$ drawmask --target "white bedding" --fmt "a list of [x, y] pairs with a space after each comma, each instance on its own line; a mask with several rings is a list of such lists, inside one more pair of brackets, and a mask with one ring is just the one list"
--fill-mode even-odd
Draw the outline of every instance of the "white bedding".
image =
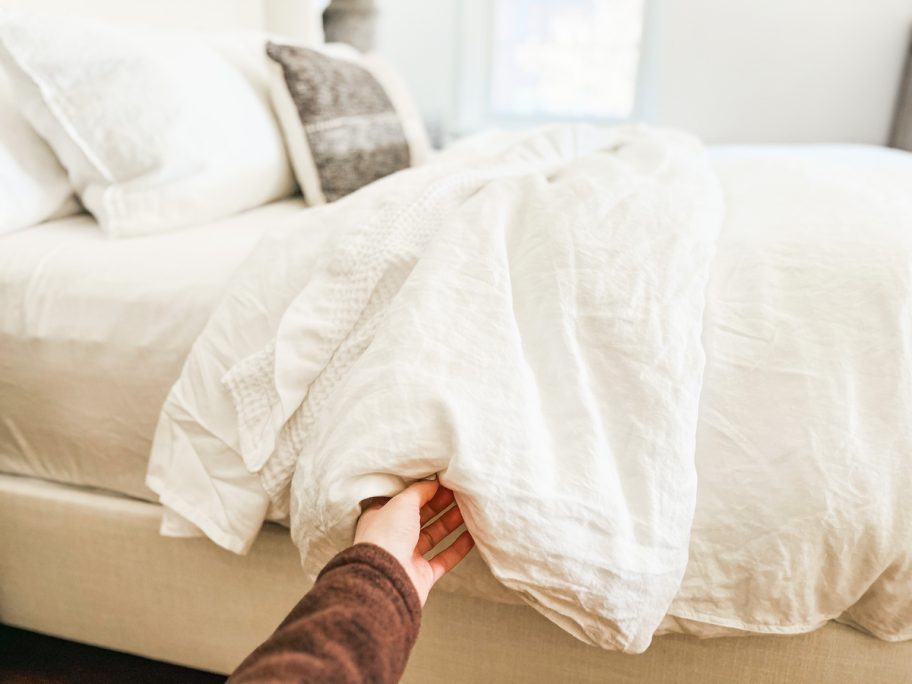
[[[707, 358], [696, 453], [699, 487], [688, 569], [669, 614], [680, 618], [753, 632], [786, 634], [813, 630], [836, 618], [888, 640], [912, 639], [912, 451], [912, 154], [863, 146], [780, 147], [766, 146], [717, 149], [714, 165], [725, 187], [727, 213], [710, 284], [704, 340]], [[702, 635], [720, 631], [692, 623], [684, 628]]]
[[[264, 35], [226, 34], [205, 39], [198, 35], [114, 27], [81, 17], [18, 14], [0, 13], [0, 63], [8, 73], [22, 114], [56, 153], [82, 203], [111, 237], [132, 237], [208, 223], [292, 195], [294, 180], [281, 133], [271, 109], [265, 87]], [[208, 45], [210, 41], [231, 55], [227, 60]]]
[[298, 213], [304, 206], [302, 199], [290, 199], [196, 228], [145, 238], [110, 241], [87, 214], [55, 221], [0, 238], [0, 471], [107, 489], [142, 498], [156, 498], [143, 484], [156, 417], [195, 337], [201, 331], [233, 273], [269, 228]]
[[[519, 300], [515, 309], [491, 314], [491, 336], [508, 350], [514, 342], [496, 323], [535, 331], [502, 362], [528, 383], [518, 394], [509, 373], [485, 384], [463, 364], [463, 357], [494, 355], [477, 336], [479, 309], [497, 308], [480, 296], [487, 272], [455, 302], [441, 285], [469, 274], [474, 263], [435, 249], [409, 254], [410, 242], [390, 242], [416, 269], [403, 282], [381, 279], [374, 299], [343, 283], [350, 268], [366, 259], [376, 267], [390, 254], [359, 251], [316, 263], [316, 288], [332, 283], [341, 288], [329, 297], [309, 297], [314, 260], [286, 231], [280, 274], [269, 273], [274, 246], [253, 259], [198, 344], [162, 415], [149, 478], [164, 500], [226, 547], [242, 552], [271, 506], [282, 513], [290, 460], [296, 470], [290, 508], [296, 542], [317, 557], [345, 541], [360, 498], [394, 490], [400, 479], [436, 472], [457, 490], [485, 559], [497, 575], [537, 608], [579, 637], [609, 646], [639, 651], [648, 641], [647, 629], [664, 586], [627, 623], [591, 599], [601, 590], [614, 605], [626, 606], [620, 564], [662, 559], [654, 550], [590, 556], [626, 520], [642, 521], [644, 497], [672, 507], [690, 487], [686, 468], [673, 469], [681, 487], [663, 490], [652, 472], [616, 470], [614, 483], [586, 460], [585, 447], [562, 460], [538, 458], [530, 473], [514, 468], [516, 455], [556, 428], [558, 450], [531, 451], [551, 456], [572, 442], [563, 428], [591, 429], [592, 405], [629, 421], [630, 433], [644, 425], [672, 456], [683, 442], [662, 418], [673, 403], [647, 406], [638, 400], [665, 360], [685, 361], [691, 371], [700, 369], [683, 329], [665, 355], [644, 363], [635, 350], [609, 344], [620, 369], [628, 359], [642, 368], [620, 383], [609, 364], [587, 368], [584, 381], [572, 362], [540, 377], [540, 354], [567, 344], [583, 353], [598, 336], [587, 337], [588, 314], [572, 325], [544, 287], [538, 310]], [[910, 415], [912, 400], [912, 156], [879, 148], [736, 148], [716, 151], [713, 164], [725, 194], [726, 216], [712, 266], [702, 333], [708, 361], [691, 456], [700, 477], [687, 568], [661, 629], [716, 635], [736, 630], [785, 634], [811, 630], [838, 618], [890, 641], [912, 637], [912, 503], [903, 495], [912, 485]], [[408, 211], [412, 180], [434, 181], [433, 167], [378, 183], [309, 221], [343, 215], [354, 230], [391, 207]], [[486, 206], [481, 189], [471, 204], [494, 233], [478, 232], [492, 254], [512, 253], [536, 218], [521, 219], [522, 182], [493, 202]], [[500, 433], [487, 417], [505, 418], [494, 402], [487, 413], [453, 412], [451, 402], [488, 401], [494, 385], [523, 409], [537, 400], [546, 425], [518, 438], [510, 421]], [[602, 184], [562, 204], [539, 209], [556, 226], [569, 214], [577, 246], [585, 245], [578, 207], [593, 193], [615, 198], [624, 184], [601, 173], [600, 158], [572, 162], [573, 145], [562, 149], [570, 177], [579, 162]], [[682, 261], [662, 262], [666, 252], [636, 252], [647, 283], [669, 283], [700, 260], [701, 243]], [[519, 522], [548, 524], [529, 512], [546, 511], [565, 538], [555, 539], [529, 525], [514, 530], [497, 496], [513, 503]], [[576, 405], [573, 390], [613, 387], [635, 399]], [[270, 328], [234, 347], [223, 340], [232, 323], [257, 320]], [[681, 317], [700, 318], [684, 284], [701, 281], [697, 269], [666, 297], [685, 297]], [[594, 482], [609, 490], [621, 483], [603, 516], [572, 512], [585, 504], [605, 505]], [[558, 290], [583, 281], [588, 248], [582, 248]], [[681, 543], [686, 517], [663, 520], [669, 550]], [[507, 292], [530, 275], [511, 268], [493, 281]], [[553, 573], [558, 566], [575, 579], [594, 568], [588, 588], [563, 584]], [[420, 366], [400, 357], [397, 344], [423, 362], [431, 357], [434, 379], [420, 378]], [[571, 490], [576, 485], [579, 500], [562, 510], [558, 496], [542, 505], [537, 498]], [[681, 207], [678, 195], [657, 193], [657, 216]], [[620, 288], [637, 281], [621, 259], [612, 272]], [[391, 409], [428, 401], [434, 409], [387, 415], [386, 398]], [[608, 464], [643, 453], [608, 449], [599, 447]], [[527, 159], [556, 153], [533, 136]], [[552, 261], [541, 261], [543, 279], [565, 255], [555, 248]], [[388, 318], [355, 315], [365, 300], [369, 315], [389, 304]], [[453, 362], [445, 363], [438, 344], [453, 346]], [[496, 137], [465, 147], [496, 149]], [[605, 288], [606, 303], [616, 305], [620, 291]], [[417, 343], [425, 320], [433, 343]], [[434, 311], [432, 297], [444, 297], [448, 311]], [[608, 581], [596, 571], [607, 566], [621, 582]], [[447, 315], [449, 339], [434, 337]], [[648, 326], [642, 321], [630, 329], [631, 341]], [[695, 385], [665, 386], [686, 396]], [[624, 144], [602, 155], [624, 157]], [[256, 355], [276, 330], [276, 344]], [[535, 496], [523, 501], [516, 483]], [[473, 215], [459, 205], [455, 216]], [[642, 283], [628, 294], [642, 296]]]
[[[403, 173], [321, 213], [302, 216], [297, 231], [331, 219], [336, 231], [308, 281], [284, 303], [275, 297], [272, 273], [300, 269], [298, 232], [260, 248], [254, 260], [271, 266], [269, 274], [248, 265], [191, 356], [188, 368], [195, 381], [178, 383], [163, 411], [150, 473], [161, 475], [163, 459], [198, 459], [210, 476], [207, 487], [183, 499], [184, 505], [218, 499], [228, 519], [251, 512], [256, 491], [239, 492], [238, 480], [216, 464], [224, 458], [208, 427], [208, 418], [230, 416], [213, 394], [211, 344], [239, 359], [222, 379], [237, 407], [235, 446], [249, 470], [258, 473], [274, 507], [290, 514], [293, 537], [310, 568], [318, 569], [350, 541], [362, 499], [393, 494], [407, 481], [437, 473], [456, 494], [479, 549], [495, 576], [541, 612], [582, 639], [604, 647], [637, 652], [645, 650], [677, 589], [684, 570], [695, 494], [693, 447], [704, 357], [700, 343], [704, 292], [722, 214], [719, 185], [697, 140], [681, 134], [638, 128], [555, 127], [520, 137], [495, 155]], [[260, 342], [247, 359], [222, 333], [239, 327], [256, 329]], [[149, 482], [173, 506], [173, 472], [164, 479]], [[197, 523], [226, 537], [234, 531], [218, 516]], [[273, 325], [251, 326], [249, 310]]]
[[[909, 155], [877, 147], [761, 147], [713, 149], [713, 164], [725, 191], [726, 217], [710, 282], [704, 340], [708, 356], [695, 459], [700, 479], [688, 568], [662, 629], [716, 635], [732, 629], [783, 634], [810, 630], [835, 617], [889, 639], [910, 638], [910, 512], [902, 493], [909, 490], [910, 322], [909, 279], [912, 169]], [[0, 470], [109, 489], [144, 498], [153, 496], [141, 482], [156, 414], [191, 345], [231, 278], [268, 226], [298, 213], [299, 200], [279, 203], [216, 224], [152, 238], [114, 242], [105, 240], [87, 216], [58, 221], [0, 239]], [[267, 320], [307, 282], [318, 245], [333, 226], [315, 222], [311, 243], [302, 236], [286, 259], [298, 268], [284, 273], [253, 262], [246, 267], [265, 274], [273, 297], [262, 310], [249, 306], [250, 320]], [[490, 576], [476, 556], [466, 560], [460, 590], [490, 595]], [[168, 462], [175, 483], [210, 483], [209, 474], [186, 461]], [[258, 333], [249, 340], [240, 328], [219, 363], [257, 350]], [[254, 534], [265, 511], [240, 521], [237, 532]], [[241, 474], [252, 477], [257, 507], [266, 493], [241, 464]], [[297, 222], [275, 229], [276, 240], [291, 234]], [[245, 492], [251, 480], [233, 480], [234, 494]], [[183, 510], [192, 519], [209, 503], [200, 495], [197, 510]], [[395, 192], [376, 201], [386, 205], [401, 199]], [[197, 417], [189, 417], [180, 428], [190, 431]], [[217, 431], [207, 437], [218, 443], [226, 437]], [[229, 431], [234, 413], [220, 420]]]

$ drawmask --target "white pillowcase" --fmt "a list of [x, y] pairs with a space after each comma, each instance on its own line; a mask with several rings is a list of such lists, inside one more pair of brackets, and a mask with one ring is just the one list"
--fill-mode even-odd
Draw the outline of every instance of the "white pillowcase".
[[79, 211], [79, 206], [74, 196], [65, 171], [46, 142], [40, 138], [18, 111], [6, 77], [0, 72], [0, 234], [27, 227], [49, 219], [70, 215]]
[[18, 15], [0, 21], [0, 60], [8, 67], [22, 111], [59, 156], [86, 207], [111, 237], [122, 237], [173, 229], [223, 217], [292, 194], [294, 181], [281, 136], [266, 95], [200, 37], [182, 33], [133, 32], [88, 21]]

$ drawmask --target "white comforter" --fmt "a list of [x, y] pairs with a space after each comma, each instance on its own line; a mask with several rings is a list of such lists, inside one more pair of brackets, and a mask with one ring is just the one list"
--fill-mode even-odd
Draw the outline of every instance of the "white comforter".
[[[203, 531], [225, 548], [245, 552], [266, 515], [290, 517], [292, 533], [310, 572], [349, 541], [362, 498], [395, 493], [406, 481], [435, 473], [455, 490], [486, 565], [505, 586], [577, 637], [607, 647], [641, 652], [659, 626], [708, 633], [721, 627], [764, 632], [806, 631], [839, 616], [884, 638], [910, 637], [910, 506], [898, 494], [909, 487], [912, 338], [910, 266], [912, 209], [899, 188], [912, 186], [912, 166], [903, 156], [860, 177], [857, 168], [823, 161], [720, 160], [729, 207], [721, 240], [722, 206], [718, 182], [699, 144], [688, 136], [643, 128], [555, 127], [524, 136], [489, 136], [430, 165], [383, 180], [336, 204], [303, 214], [296, 228], [273, 234], [250, 260], [196, 345], [162, 412], [148, 480], [170, 510], [162, 528], [173, 535]], [[303, 234], [333, 225], [333, 234], [319, 255], [304, 247]]]

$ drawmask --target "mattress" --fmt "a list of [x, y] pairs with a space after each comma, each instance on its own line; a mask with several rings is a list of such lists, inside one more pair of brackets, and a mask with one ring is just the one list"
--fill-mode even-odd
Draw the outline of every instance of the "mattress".
[[198, 227], [148, 237], [119, 240], [107, 239], [87, 214], [38, 225], [0, 239], [0, 472], [33, 476], [64, 483], [105, 489], [152, 501], [156, 497], [143, 484], [150, 445], [160, 407], [196, 336], [203, 328], [231, 276], [265, 233], [305, 207], [302, 198], [281, 201]]

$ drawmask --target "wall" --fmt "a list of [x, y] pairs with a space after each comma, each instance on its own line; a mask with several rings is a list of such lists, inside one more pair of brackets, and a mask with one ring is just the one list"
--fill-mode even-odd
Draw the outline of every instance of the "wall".
[[92, 17], [110, 22], [149, 27], [177, 27], [199, 29], [229, 30], [245, 27], [262, 27], [264, 22], [261, 2], [246, 0], [159, 0], [153, 2], [139, 2], [127, 0], [18, 0], [0, 0], [0, 10], [28, 11], [29, 12]]
[[432, 138], [442, 134], [443, 130], [454, 130], [458, 106], [460, 43], [462, 18], [460, 0], [375, 0], [379, 10], [377, 33], [377, 49], [397, 67], [409, 84], [431, 130]]
[[[639, 91], [638, 119], [690, 129], [711, 142], [840, 142], [881, 143], [886, 142], [912, 23], [911, 0], [650, 0]], [[381, 11], [378, 33], [379, 49], [400, 69], [413, 88], [421, 108], [433, 122], [459, 131], [460, 91], [467, 92], [463, 64], [478, 55], [462, 55], [464, 45], [477, 49], [472, 33], [485, 27], [461, 24], [466, 0], [377, 0]]]
[[644, 77], [643, 114], [649, 120], [688, 128], [713, 141], [791, 142], [826, 141], [885, 143], [901, 78], [904, 55], [912, 26], [912, 2], [905, 0], [655, 0], [651, 17]]
[[90, 17], [113, 23], [146, 27], [167, 28], [174, 27], [209, 30], [266, 29], [304, 41], [322, 39], [321, 13], [328, 0], [154, 0], [58, 0], [0, 0], [0, 11], [7, 10]]

